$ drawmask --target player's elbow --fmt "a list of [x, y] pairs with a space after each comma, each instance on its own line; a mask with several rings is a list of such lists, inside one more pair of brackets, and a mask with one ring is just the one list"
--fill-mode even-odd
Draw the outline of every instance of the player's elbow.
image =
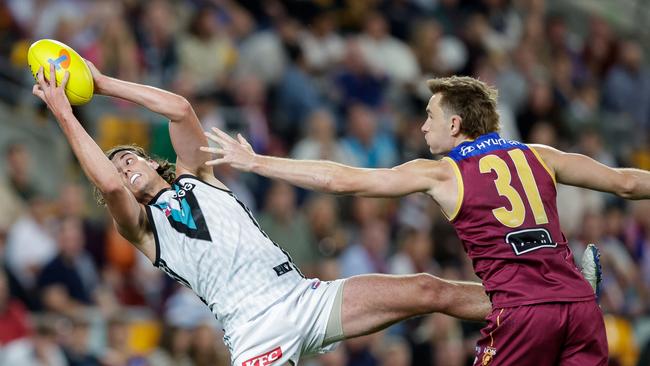
[[110, 181], [104, 182], [100, 184], [97, 184], [97, 188], [100, 192], [103, 197], [110, 197], [115, 196], [123, 192], [125, 186], [119, 181], [114, 181]]
[[639, 183], [636, 176], [623, 172], [619, 183], [615, 192], [617, 196], [627, 199], [633, 199], [636, 197], [637, 189]]
[[338, 195], [345, 195], [354, 194], [355, 192], [352, 185], [353, 184], [350, 180], [343, 176], [335, 176], [333, 177], [329, 177], [325, 183], [325, 192]]
[[188, 116], [192, 113], [193, 109], [191, 103], [185, 98], [181, 96], [177, 96], [177, 99], [174, 104], [174, 113], [177, 115], [172, 119], [176, 120], [180, 120]]
[[325, 181], [323, 185], [325, 192], [340, 195], [345, 195], [356, 194], [359, 189], [359, 177], [349, 168], [337, 166], [333, 166], [331, 170], [325, 176]]
[[159, 104], [153, 109], [169, 118], [173, 122], [177, 122], [182, 120], [190, 116], [193, 111], [192, 105], [190, 103], [187, 99], [179, 95], [170, 94], [165, 98], [161, 98], [158, 102]]

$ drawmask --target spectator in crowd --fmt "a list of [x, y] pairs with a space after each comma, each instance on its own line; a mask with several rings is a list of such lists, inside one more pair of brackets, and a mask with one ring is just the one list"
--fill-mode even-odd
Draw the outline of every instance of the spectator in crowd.
[[237, 56], [237, 51], [219, 23], [215, 9], [211, 6], [203, 6], [195, 12], [189, 26], [189, 33], [179, 41], [179, 70], [182, 83], [187, 83], [186, 87], [192, 90], [204, 90], [208, 88], [224, 86], [227, 73], [234, 67]]
[[339, 218], [340, 212], [338, 203], [334, 197], [327, 195], [320, 195], [312, 194], [305, 204], [306, 211], [309, 227], [318, 250], [319, 257], [319, 261], [323, 261], [326, 258], [336, 258], [345, 247], [347, 236], [345, 232], [341, 227]]
[[259, 222], [262, 229], [275, 241], [282, 244], [283, 249], [287, 250], [290, 254], [293, 261], [308, 275], [314, 275], [316, 262], [318, 258], [318, 251], [311, 232], [306, 218], [297, 206], [295, 190], [292, 186], [281, 182], [274, 182], [268, 190], [266, 205], [259, 218]]
[[384, 73], [370, 65], [357, 40], [348, 40], [346, 44], [346, 50], [342, 67], [335, 71], [334, 81], [337, 89], [332, 98], [336, 100], [341, 106], [341, 111], [345, 111], [350, 104], [361, 103], [373, 108], [377, 108], [383, 105], [384, 97], [388, 84], [388, 80]]
[[88, 193], [85, 188], [81, 183], [73, 182], [67, 182], [61, 189], [57, 204], [57, 215], [60, 217], [74, 219], [78, 220], [82, 227], [82, 239], [84, 246], [84, 251], [90, 255], [93, 260], [95, 268], [100, 268], [106, 261], [106, 229], [101, 221], [91, 219], [88, 215], [89, 209], [86, 203], [88, 198]]
[[609, 24], [602, 18], [598, 16], [592, 16], [589, 22], [589, 31], [584, 41], [585, 45], [583, 48], [581, 57], [584, 70], [584, 78], [598, 80], [599, 82], [603, 80], [616, 60], [617, 50], [616, 40]]
[[42, 197], [38, 196], [30, 198], [28, 211], [10, 228], [7, 236], [5, 258], [8, 268], [16, 277], [23, 288], [28, 292], [32, 291], [35, 287], [37, 278], [40, 271], [56, 254], [56, 241], [51, 233], [51, 226], [52, 212], [51, 205]]
[[136, 26], [136, 36], [146, 72], [144, 79], [148, 85], [152, 85], [160, 87], [168, 87], [172, 85], [177, 76], [179, 60], [178, 53], [178, 43], [175, 31], [177, 22], [173, 9], [168, 0], [153, 0], [144, 3], [141, 15]]
[[270, 151], [272, 148], [272, 139], [268, 115], [266, 85], [254, 74], [240, 75], [234, 81], [232, 94], [236, 108], [233, 118], [236, 125], [240, 127], [244, 134], [250, 137], [251, 144], [264, 151]]
[[[194, 331], [190, 353], [193, 363], [197, 366], [226, 366], [230, 364], [230, 358], [225, 347], [222, 342], [218, 342], [218, 334], [212, 326], [208, 323], [201, 323]], [[223, 337], [222, 332], [220, 332]]]
[[123, 6], [106, 6], [101, 8], [102, 14], [95, 19], [97, 26], [101, 29], [100, 33], [95, 42], [86, 47], [83, 53], [84, 57], [91, 61], [103, 70], [106, 70], [106, 74], [126, 80], [133, 81], [138, 80], [140, 63], [138, 57], [138, 50], [136, 44], [135, 38], [125, 19], [125, 15], [123, 11]]
[[4, 365], [39, 366], [43, 365], [54, 366], [69, 366], [63, 351], [56, 341], [56, 319], [49, 316], [43, 316], [35, 319], [36, 324], [34, 334], [30, 337], [17, 340], [11, 343], [5, 347], [0, 354], [0, 364]]
[[359, 45], [366, 61], [371, 65], [371, 67], [388, 76], [391, 81], [399, 85], [415, 83], [420, 71], [415, 57], [412, 50], [403, 42], [391, 36], [388, 29], [388, 25], [383, 14], [376, 12], [370, 12], [367, 15], [364, 25], [364, 30], [358, 39]]
[[318, 75], [322, 75], [332, 68], [337, 66], [343, 58], [345, 48], [345, 44], [344, 40], [336, 30], [337, 25], [334, 12], [324, 11], [315, 16], [308, 28], [303, 31], [300, 37], [300, 43], [304, 52], [305, 60], [309, 69], [314, 71]]
[[[5, 154], [7, 183], [11, 192], [24, 202], [38, 194], [37, 188], [31, 174], [31, 155], [27, 148], [27, 146], [19, 142], [10, 142], [5, 148]], [[15, 214], [21, 212], [15, 208], [12, 212]]]
[[539, 81], [532, 85], [528, 101], [521, 112], [517, 117], [517, 123], [518, 129], [522, 137], [525, 141], [529, 141], [532, 127], [535, 123], [542, 121], [552, 123], [561, 136], [566, 136], [566, 130], [564, 125], [557, 105], [554, 99], [551, 85], [544, 81]]
[[91, 335], [90, 323], [85, 315], [77, 314], [69, 318], [67, 322], [63, 337], [62, 344], [63, 351], [69, 366], [101, 366], [102, 364], [99, 358], [90, 350], [91, 342]]
[[27, 310], [19, 300], [12, 298], [9, 287], [9, 280], [6, 273], [0, 269], [0, 328], [3, 332], [0, 332], [0, 356], [2, 347], [6, 345], [12, 341], [26, 337], [30, 334], [30, 329]]
[[347, 118], [349, 129], [347, 137], [343, 138], [342, 145], [347, 155], [353, 158], [352, 165], [359, 166], [376, 168], [381, 167], [390, 167], [394, 166], [397, 160], [397, 149], [392, 136], [380, 130], [378, 125], [376, 113], [360, 103], [350, 106], [347, 114]]
[[94, 293], [98, 284], [98, 277], [93, 262], [84, 249], [84, 240], [81, 221], [74, 217], [63, 217], [58, 224], [57, 233], [58, 253], [41, 271], [37, 281], [37, 285], [41, 298], [41, 302], [45, 310], [71, 316], [78, 313], [88, 306], [94, 303]]
[[187, 328], [171, 326], [165, 326], [161, 333], [160, 347], [152, 352], [148, 357], [149, 363], [153, 365], [168, 366], [192, 366], [194, 365], [189, 355], [190, 348], [192, 340], [192, 330]]
[[299, 36], [299, 25], [295, 19], [289, 18], [283, 15], [279, 15], [273, 22], [273, 28], [259, 32], [252, 33], [242, 39], [239, 48], [239, 59], [236, 72], [237, 75], [253, 75], [268, 85], [275, 85], [280, 79], [288, 65], [288, 57], [284, 48], [284, 43], [296, 43]]
[[351, 244], [341, 255], [341, 273], [343, 277], [350, 277], [356, 275], [371, 273], [388, 273], [389, 267], [387, 261], [388, 251], [390, 246], [389, 229], [387, 224], [380, 220], [372, 220], [361, 227], [359, 242]]
[[633, 40], [625, 40], [620, 44], [619, 60], [611, 69], [607, 75], [603, 87], [603, 105], [607, 110], [627, 115], [633, 122], [633, 129], [638, 132], [635, 136], [640, 139], [639, 143], [647, 143], [647, 134], [650, 130], [650, 69], [643, 64], [643, 51], [640, 44]]
[[425, 231], [413, 229], [405, 228], [403, 233], [400, 233], [398, 240], [398, 250], [395, 254], [391, 256], [389, 266], [390, 266], [389, 273], [396, 274], [435, 273], [439, 271], [439, 267], [433, 260], [433, 247], [431, 233]]
[[388, 337], [383, 340], [379, 353], [379, 365], [384, 366], [411, 366], [412, 358], [411, 350], [408, 344], [405, 340], [398, 337]]
[[352, 158], [337, 139], [336, 132], [336, 124], [331, 113], [324, 109], [320, 109], [311, 113], [307, 118], [306, 135], [303, 139], [299, 140], [292, 151], [290, 155], [297, 159], [313, 160], [314, 159], [324, 159], [339, 162], [344, 164], [352, 162]]
[[286, 48], [289, 59], [291, 61], [279, 83], [277, 90], [276, 108], [277, 108], [275, 124], [284, 125], [282, 129], [283, 134], [290, 143], [293, 143], [300, 128], [300, 124], [310, 115], [322, 105], [321, 97], [318, 89], [314, 87], [316, 81], [312, 77], [305, 58], [302, 48], [296, 44], [287, 44]]
[[[13, 161], [17, 160], [27, 160], [19, 155], [26, 153], [18, 151], [25, 148], [15, 145], [9, 145], [5, 150], [5, 158], [8, 166], [7, 177], [0, 180], [0, 201], [4, 203], [4, 208], [0, 214], [0, 226], [5, 231], [19, 218], [26, 209], [26, 203], [21, 193], [21, 185], [20, 181], [24, 181], [27, 177], [26, 176], [25, 168], [19, 163]], [[23, 161], [24, 166], [29, 166]], [[31, 190], [29, 187], [27, 190]]]
[[452, 35], [445, 35], [440, 24], [432, 20], [417, 22], [413, 30], [411, 40], [411, 47], [414, 51], [416, 57], [422, 74], [434, 76], [446, 76], [454, 74], [457, 71], [467, 62], [467, 51], [463, 43], [456, 37]]

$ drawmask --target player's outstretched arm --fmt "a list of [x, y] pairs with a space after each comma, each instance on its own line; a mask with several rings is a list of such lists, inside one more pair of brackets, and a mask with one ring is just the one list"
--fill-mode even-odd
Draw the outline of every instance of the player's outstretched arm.
[[210, 170], [203, 164], [210, 156], [198, 149], [207, 144], [207, 140], [203, 133], [200, 123], [191, 105], [184, 97], [158, 88], [125, 81], [103, 75], [91, 62], [86, 61], [91, 71], [95, 84], [95, 91], [99, 94], [124, 99], [140, 105], [154, 112], [162, 115], [170, 120], [170, 135], [173, 146], [178, 158], [176, 163], [178, 174], [189, 173], [201, 176], [203, 178], [214, 178]]
[[217, 158], [206, 163], [207, 165], [228, 164], [236, 169], [247, 172], [251, 172], [274, 179], [279, 179], [307, 189], [336, 194], [349, 194], [373, 197], [395, 197], [417, 192], [426, 192], [432, 189], [440, 172], [440, 162], [432, 160], [418, 159], [390, 169], [368, 169], [352, 167], [328, 161], [297, 160], [273, 157], [256, 154], [248, 142], [239, 134], [236, 140], [217, 128], [213, 128], [212, 133], [206, 133], [206, 136], [217, 143], [219, 147], [202, 147], [201, 150], [215, 154]]
[[593, 159], [584, 155], [573, 153], [568, 153], [543, 145], [530, 145], [538, 151], [543, 160], [555, 174], [557, 182], [615, 194], [625, 199], [650, 199], [650, 172], [638, 169], [626, 168], [612, 168], [600, 163]]
[[[124, 186], [117, 170], [94, 141], [83, 128], [73, 113], [69, 102], [65, 94], [65, 86], [69, 77], [67, 71], [61, 85], [57, 86], [53, 64], [49, 69], [50, 77], [48, 82], [44, 79], [42, 67], [37, 74], [37, 83], [33, 88], [33, 93], [45, 102], [57, 120], [67, 139], [84, 172], [91, 182], [99, 189], [107, 203], [109, 209], [117, 224], [121, 234], [137, 246], [139, 242], [146, 226], [146, 217], [142, 208], [128, 189]], [[138, 248], [151, 258], [155, 258], [155, 253], [149, 253], [143, 248]]]

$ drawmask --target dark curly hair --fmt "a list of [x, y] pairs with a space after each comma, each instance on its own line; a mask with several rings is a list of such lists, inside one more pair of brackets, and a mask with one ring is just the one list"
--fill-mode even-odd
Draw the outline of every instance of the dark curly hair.
[[[159, 165], [156, 171], [167, 183], [172, 184], [176, 177], [175, 166], [176, 165], [164, 159], [149, 155], [143, 148], [135, 144], [128, 145], [118, 145], [106, 151], [105, 154], [110, 161], [117, 153], [124, 151], [128, 151], [133, 153], [144, 159], [156, 161]], [[101, 193], [96, 186], [94, 189], [94, 196], [97, 203], [102, 206], [107, 205]]]

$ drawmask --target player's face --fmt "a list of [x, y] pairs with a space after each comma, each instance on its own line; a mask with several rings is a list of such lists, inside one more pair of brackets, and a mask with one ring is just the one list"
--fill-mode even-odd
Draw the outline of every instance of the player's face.
[[139, 201], [149, 189], [153, 186], [155, 181], [159, 176], [156, 170], [158, 164], [153, 161], [145, 159], [130, 151], [125, 151], [117, 154], [113, 157], [112, 161], [120, 174], [123, 183], [134, 195]]
[[440, 103], [441, 94], [434, 94], [430, 99], [426, 109], [427, 118], [421, 128], [426, 142], [432, 154], [439, 154], [448, 152], [453, 149], [452, 122], [450, 117], [446, 116], [439, 103]]

